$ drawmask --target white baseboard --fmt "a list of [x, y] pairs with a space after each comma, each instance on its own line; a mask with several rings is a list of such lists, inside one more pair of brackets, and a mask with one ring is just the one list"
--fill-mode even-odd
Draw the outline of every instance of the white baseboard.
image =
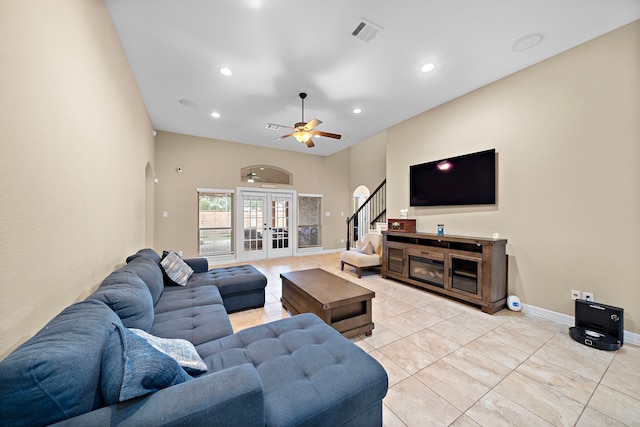
[[[542, 308], [526, 304], [523, 304], [523, 310], [525, 314], [529, 316], [562, 324], [568, 326], [575, 326], [575, 320], [573, 316], [555, 312]], [[640, 346], [640, 334], [633, 333], [625, 330], [624, 333], [624, 344], [630, 344]]]

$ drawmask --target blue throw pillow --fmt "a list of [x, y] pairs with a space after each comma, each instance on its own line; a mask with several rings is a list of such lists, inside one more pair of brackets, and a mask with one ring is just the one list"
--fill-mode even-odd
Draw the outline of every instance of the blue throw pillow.
[[103, 353], [100, 384], [104, 401], [109, 405], [146, 395], [170, 386], [182, 383], [191, 378], [174, 359], [154, 348], [143, 339], [122, 326], [114, 323], [115, 328]]

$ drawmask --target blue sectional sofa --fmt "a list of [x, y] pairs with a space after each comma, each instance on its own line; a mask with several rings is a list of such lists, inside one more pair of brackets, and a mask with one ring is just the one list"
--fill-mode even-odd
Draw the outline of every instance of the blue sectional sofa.
[[54, 424], [64, 426], [148, 426], [174, 425], [197, 426], [336, 426], [340, 425], [373, 426], [382, 424], [382, 400], [388, 388], [387, 374], [378, 362], [312, 314], [303, 314], [233, 333], [227, 312], [263, 305], [266, 277], [250, 266], [209, 270], [205, 259], [184, 260], [193, 270], [184, 286], [175, 285], [165, 272], [160, 255], [148, 248], [127, 258], [127, 264], [110, 274], [87, 300], [68, 306], [34, 336], [0, 362], [0, 426], [34, 426]]

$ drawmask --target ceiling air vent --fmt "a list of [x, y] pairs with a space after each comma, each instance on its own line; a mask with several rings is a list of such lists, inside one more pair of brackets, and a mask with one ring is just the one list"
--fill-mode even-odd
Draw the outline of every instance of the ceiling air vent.
[[383, 28], [365, 19], [361, 19], [361, 20], [351, 34], [355, 37], [366, 42], [368, 42], [375, 37], [380, 30]]

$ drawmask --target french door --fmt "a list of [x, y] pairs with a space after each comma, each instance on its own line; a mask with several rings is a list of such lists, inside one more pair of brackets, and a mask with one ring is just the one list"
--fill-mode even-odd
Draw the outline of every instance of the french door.
[[242, 191], [240, 199], [239, 224], [243, 225], [238, 237], [240, 259], [244, 261], [293, 256], [292, 221], [294, 217], [293, 192], [276, 192]]

